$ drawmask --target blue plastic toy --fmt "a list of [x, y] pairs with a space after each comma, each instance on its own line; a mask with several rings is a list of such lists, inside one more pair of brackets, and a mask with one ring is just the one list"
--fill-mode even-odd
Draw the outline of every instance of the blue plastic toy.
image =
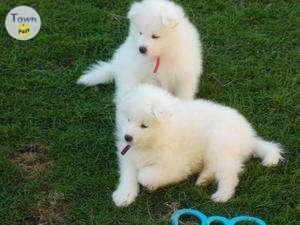
[[266, 225], [266, 223], [260, 219], [256, 218], [257, 217], [245, 216], [238, 216], [231, 219], [228, 219], [224, 217], [220, 216], [214, 216], [208, 217], [200, 211], [192, 209], [180, 209], [173, 214], [171, 218], [172, 224], [173, 225], [179, 225], [179, 220], [181, 216], [185, 215], [194, 217], [198, 219], [199, 220], [199, 224], [204, 225], [212, 225], [212, 223], [217, 222], [226, 225], [237, 225], [237, 223], [242, 222], [253, 222], [254, 225]]

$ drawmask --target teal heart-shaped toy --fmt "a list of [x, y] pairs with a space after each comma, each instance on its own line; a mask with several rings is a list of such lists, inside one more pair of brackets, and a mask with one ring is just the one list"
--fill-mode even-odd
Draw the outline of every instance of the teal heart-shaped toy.
[[238, 216], [230, 219], [220, 216], [214, 216], [208, 217], [200, 211], [192, 209], [180, 209], [173, 214], [171, 218], [172, 224], [173, 225], [179, 225], [179, 221], [180, 217], [184, 215], [189, 216], [195, 217], [199, 220], [199, 224], [204, 225], [212, 225], [212, 224], [217, 222], [222, 224], [223, 225], [238, 225], [239, 222], [251, 222], [255, 225], [266, 225], [266, 223], [262, 220], [258, 218], [249, 216]]

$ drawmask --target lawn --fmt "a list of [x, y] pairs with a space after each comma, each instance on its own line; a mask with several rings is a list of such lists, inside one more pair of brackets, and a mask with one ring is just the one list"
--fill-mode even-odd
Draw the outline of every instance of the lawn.
[[[299, 36], [297, 32], [297, 12], [299, 8], [294, 1], [199, 0], [177, 1], [183, 5], [192, 22], [196, 25], [201, 33], [204, 50], [204, 71], [197, 97], [213, 100], [237, 108], [245, 115], [263, 137], [281, 143], [286, 150], [285, 161], [275, 168], [264, 168], [257, 159], [249, 161], [241, 178], [236, 197], [224, 205], [211, 202], [210, 196], [215, 190], [215, 184], [202, 189], [193, 185], [197, 177], [192, 177], [188, 181], [150, 193], [143, 189], [136, 201], [129, 208], [117, 209], [110, 198], [118, 180], [118, 175], [114, 141], [115, 108], [113, 102], [114, 84], [87, 88], [76, 85], [75, 81], [89, 65], [99, 59], [108, 60], [112, 55], [114, 50], [126, 37], [128, 26], [126, 14], [130, 0], [101, 0], [95, 1], [63, 0], [5, 0], [0, 2], [0, 72], [1, 76], [0, 89], [0, 141], [0, 225], [29, 224], [49, 224], [162, 225], [168, 225], [171, 212], [177, 207], [198, 208], [209, 215], [218, 214], [230, 217], [240, 214], [249, 214], [264, 218], [269, 225], [296, 225], [297, 198], [296, 189], [296, 174], [299, 170], [299, 151], [300, 147], [299, 132], [299, 68]], [[17, 5], [27, 5], [36, 9], [41, 16], [42, 24], [40, 32], [34, 39], [27, 41], [14, 40], [5, 32], [4, 21], [7, 13]]]

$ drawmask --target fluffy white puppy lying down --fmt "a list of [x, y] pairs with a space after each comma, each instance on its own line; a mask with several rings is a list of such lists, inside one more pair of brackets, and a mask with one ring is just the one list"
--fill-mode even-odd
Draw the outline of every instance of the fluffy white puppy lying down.
[[134, 201], [138, 193], [139, 183], [151, 190], [184, 180], [191, 174], [200, 173], [195, 185], [201, 185], [215, 179], [218, 183], [217, 191], [212, 196], [213, 201], [225, 202], [234, 196], [235, 189], [239, 181], [239, 174], [242, 170], [245, 160], [254, 155], [261, 157], [263, 165], [270, 166], [277, 164], [281, 158], [282, 149], [279, 144], [266, 141], [259, 137], [246, 119], [236, 110], [216, 103], [204, 100], [186, 101], [177, 98], [160, 88], [151, 85], [143, 84], [129, 92], [120, 103], [119, 115], [122, 123], [117, 131], [118, 139], [118, 152], [120, 172], [120, 182], [118, 188], [113, 194], [113, 200], [117, 206], [126, 206]]
[[92, 67], [83, 75], [78, 79], [77, 83], [90, 86], [115, 80], [116, 84], [116, 100], [124, 96], [126, 92], [141, 83], [149, 83], [157, 85], [184, 99], [192, 99], [197, 90], [199, 77], [202, 71], [202, 55], [201, 44], [198, 32], [194, 25], [191, 23], [180, 6], [168, 0], [143, 0], [132, 5], [127, 15], [130, 21], [129, 32], [128, 36], [125, 41], [116, 51], [110, 62], [100, 62]]

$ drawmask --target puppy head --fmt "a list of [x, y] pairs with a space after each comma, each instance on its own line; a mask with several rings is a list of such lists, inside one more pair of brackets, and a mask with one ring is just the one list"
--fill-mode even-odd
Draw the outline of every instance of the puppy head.
[[120, 109], [121, 126], [120, 137], [122, 139], [130, 145], [143, 149], [150, 148], [156, 144], [164, 136], [164, 132], [168, 129], [168, 125], [173, 114], [172, 111], [172, 107], [170, 103], [170, 97], [168, 93], [160, 88], [149, 85], [143, 84], [132, 90], [121, 100], [119, 109]]
[[172, 2], [165, 0], [146, 0], [134, 3], [131, 7], [127, 15], [130, 21], [130, 34], [135, 38], [137, 45], [137, 50], [143, 55], [153, 57], [157, 57], [163, 54], [171, 48], [176, 47], [174, 35], [176, 35], [177, 25], [182, 21], [184, 17], [184, 13], [181, 7]]

